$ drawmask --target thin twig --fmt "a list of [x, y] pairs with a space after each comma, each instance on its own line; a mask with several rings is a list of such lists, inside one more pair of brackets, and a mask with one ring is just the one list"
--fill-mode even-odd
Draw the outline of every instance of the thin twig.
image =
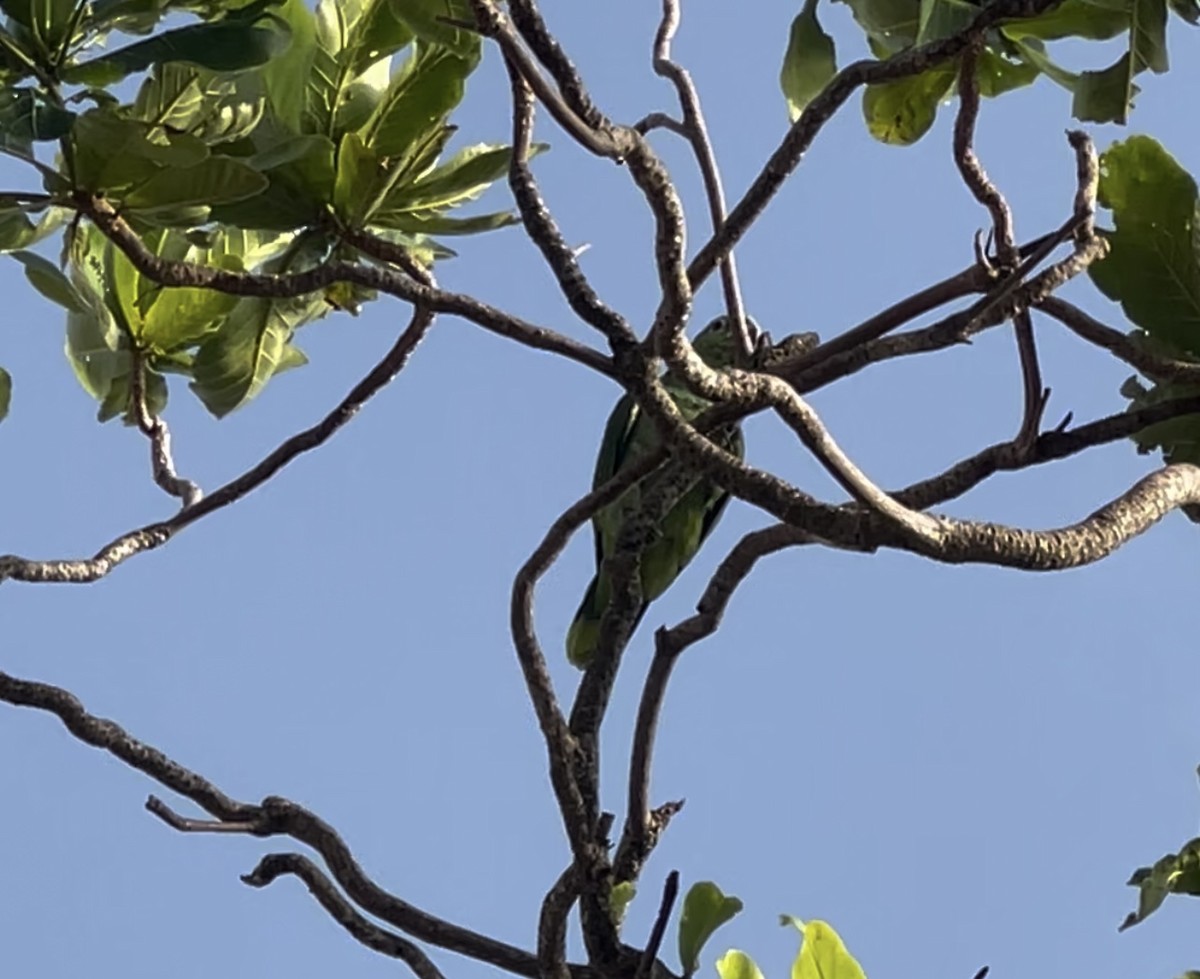
[[88, 583], [104, 577], [123, 561], [161, 546], [190, 524], [242, 498], [266, 482], [295, 458], [322, 445], [356, 415], [363, 405], [399, 373], [432, 324], [434, 314], [418, 306], [409, 324], [393, 346], [375, 366], [334, 409], [315, 425], [289, 438], [252, 468], [191, 506], [185, 508], [169, 519], [125, 533], [102, 548], [90, 559], [35, 560], [12, 555], [0, 555], [0, 585], [7, 579], [41, 583]]
[[688, 267], [688, 278], [693, 290], [702, 284], [724, 256], [746, 233], [797, 166], [823, 127], [857, 89], [865, 85], [914, 76], [957, 57], [974, 38], [980, 36], [1003, 20], [1036, 16], [1058, 5], [1062, 0], [994, 0], [983, 7], [968, 26], [954, 35], [913, 47], [884, 61], [866, 60], [856, 62], [842, 69], [806, 107], [790, 128], [779, 146], [763, 166], [758, 176], [730, 212], [724, 224], [697, 253]]
[[668, 923], [678, 894], [680, 873], [673, 869], [668, 874], [665, 882], [658, 912], [634, 979], [646, 979], [650, 976], [652, 967], [656, 960], [663, 941]]
[[131, 367], [129, 383], [130, 407], [139, 429], [150, 441], [152, 476], [155, 483], [168, 494], [179, 499], [184, 508], [195, 505], [203, 496], [202, 490], [196, 483], [177, 474], [172, 456], [169, 429], [164, 419], [150, 412], [146, 397], [145, 374], [146, 367], [143, 355], [135, 344], [131, 344]]
[[1057, 297], [1052, 296], [1042, 299], [1037, 308], [1060, 322], [1077, 335], [1095, 345], [1107, 350], [1146, 376], [1156, 381], [1170, 381], [1182, 383], [1200, 384], [1200, 362], [1172, 358], [1156, 354], [1137, 338], [1107, 326], [1072, 304]]
[[[693, 151], [702, 177], [713, 233], [720, 229], [725, 219], [726, 206], [724, 192], [714, 150], [707, 129], [698, 92], [689, 73], [672, 58], [671, 43], [680, 23], [681, 13], [679, 0], [662, 0], [662, 14], [653, 49], [653, 64], [655, 72], [673, 83], [683, 114], [684, 133]], [[746, 363], [757, 348], [759, 338], [755, 327], [746, 316], [733, 252], [731, 248], [720, 264], [721, 277], [727, 315], [739, 339]]]

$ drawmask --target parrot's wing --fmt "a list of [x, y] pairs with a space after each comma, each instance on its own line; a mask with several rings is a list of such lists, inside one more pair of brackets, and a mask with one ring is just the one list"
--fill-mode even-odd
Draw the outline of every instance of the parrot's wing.
[[[705, 512], [699, 542], [701, 546], [710, 534], [719, 520], [730, 499], [730, 494], [713, 484], [713, 490], [715, 497]], [[739, 459], [744, 459], [745, 452], [744, 437], [739, 425], [720, 440], [720, 445]]]
[[[628, 393], [618, 401], [608, 419], [594, 471], [593, 489], [597, 489], [606, 483], [620, 471], [628, 455], [634, 431], [640, 417], [640, 411], [636, 402]], [[593, 522], [597, 567], [598, 571], [603, 564], [604, 556], [600, 522], [594, 518]]]

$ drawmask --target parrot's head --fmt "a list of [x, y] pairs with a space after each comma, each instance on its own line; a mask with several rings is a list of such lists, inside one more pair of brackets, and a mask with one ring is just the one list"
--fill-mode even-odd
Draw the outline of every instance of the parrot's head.
[[[720, 316], [710, 322], [691, 341], [696, 352], [710, 368], [719, 369], [734, 366], [738, 358], [740, 339], [733, 329], [727, 316]], [[752, 335], [761, 334], [760, 330], [752, 320], [748, 320]]]

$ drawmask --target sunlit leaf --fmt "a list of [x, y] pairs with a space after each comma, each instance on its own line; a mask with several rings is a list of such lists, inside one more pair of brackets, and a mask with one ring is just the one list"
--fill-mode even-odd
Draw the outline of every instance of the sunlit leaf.
[[23, 265], [26, 277], [31, 284], [41, 295], [67, 310], [82, 313], [87, 312], [88, 306], [64, 273], [54, 264], [36, 253], [25, 251], [12, 251], [11, 256]]
[[[393, 211], [438, 209], [457, 206], [478, 198], [495, 182], [507, 174], [511, 161], [510, 147], [490, 144], [479, 144], [461, 150], [445, 163], [436, 167], [415, 181], [400, 187], [386, 198], [381, 210]], [[530, 159], [548, 148], [547, 144], [533, 144], [529, 154]]]
[[726, 896], [716, 884], [711, 882], [698, 882], [689, 889], [685, 897], [678, 932], [678, 949], [680, 961], [685, 975], [692, 975], [698, 970], [700, 952], [717, 928], [726, 923], [742, 910], [743, 904], [738, 898]]
[[399, 156], [411, 148], [428, 131], [440, 122], [462, 99], [466, 78], [475, 66], [475, 61], [457, 57], [448, 49], [418, 45], [416, 53], [409, 58], [393, 78], [386, 93], [367, 124], [364, 134], [365, 143], [380, 157]]
[[754, 961], [744, 952], [737, 950], [730, 950], [716, 962], [716, 969], [718, 973], [719, 979], [764, 979], [764, 976]]
[[792, 965], [791, 979], [865, 979], [865, 975], [860, 965], [848, 951], [837, 932], [829, 925], [822, 921], [804, 922], [792, 916], [782, 915], [781, 923], [795, 928], [802, 934], [802, 945]]

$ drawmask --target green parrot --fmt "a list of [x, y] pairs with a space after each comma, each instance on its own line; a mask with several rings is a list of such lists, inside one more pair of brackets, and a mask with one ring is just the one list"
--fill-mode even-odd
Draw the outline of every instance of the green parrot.
[[[724, 511], [729, 494], [698, 476], [681, 493], [641, 556], [642, 605], [634, 622], [635, 629], [648, 605], [667, 589], [696, 554]], [[626, 521], [638, 511], [642, 501], [656, 485], [686, 477], [678, 464], [669, 462], [630, 488], [620, 497], [593, 517], [597, 569], [568, 632], [566, 645], [569, 662], [583, 670], [595, 654], [602, 617], [610, 601], [610, 584], [603, 570], [604, 559], [614, 550]], [[609, 416], [595, 469], [593, 488], [601, 486], [628, 465], [659, 446], [659, 436], [652, 421], [644, 417], [635, 401], [626, 393]], [[711, 368], [718, 369], [733, 365], [739, 340], [722, 316], [707, 325], [692, 341], [695, 351]], [[661, 381], [685, 418], [691, 421], [712, 405], [709, 401], [689, 391], [682, 380], [667, 373]], [[732, 426], [712, 436], [724, 449], [743, 459], [744, 443], [740, 427]]]

